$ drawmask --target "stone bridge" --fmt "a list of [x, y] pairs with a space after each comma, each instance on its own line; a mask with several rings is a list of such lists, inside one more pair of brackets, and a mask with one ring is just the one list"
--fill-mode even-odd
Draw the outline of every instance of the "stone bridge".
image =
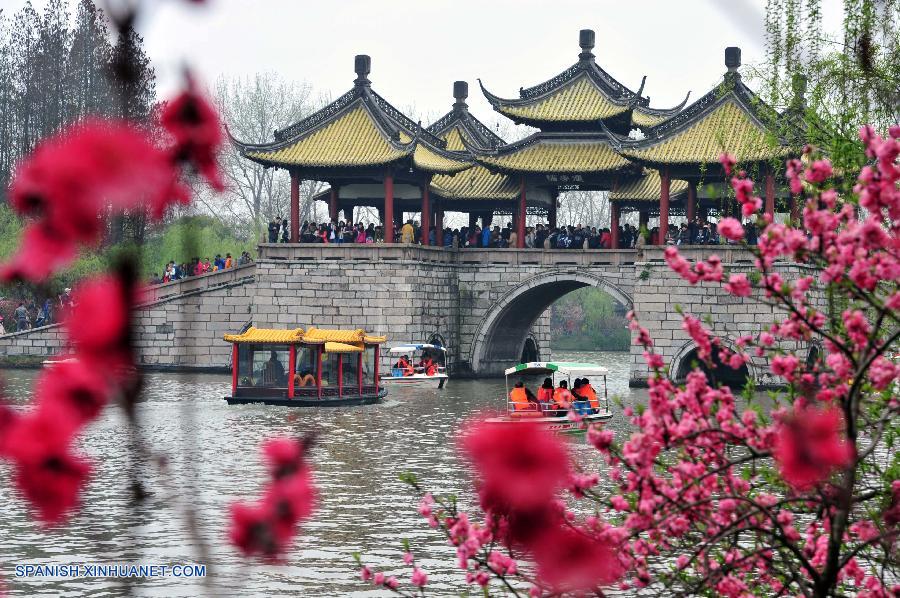
[[[524, 358], [550, 358], [548, 306], [569, 292], [588, 285], [602, 288], [627, 309], [634, 309], [653, 336], [660, 351], [671, 363], [672, 376], [682, 376], [694, 358], [692, 342], [682, 329], [675, 304], [698, 316], [710, 316], [715, 329], [732, 337], [757, 331], [773, 321], [773, 312], [757, 303], [732, 297], [713, 284], [689, 285], [667, 269], [661, 248], [646, 248], [640, 258], [634, 250], [450, 249], [404, 245], [317, 245], [263, 244], [255, 264], [152, 287], [137, 317], [137, 339], [140, 361], [148, 367], [187, 369], [228, 368], [231, 350], [221, 336], [251, 323], [258, 327], [321, 327], [360, 328], [388, 336], [389, 342], [439, 340], [450, 348], [451, 368], [455, 375], [493, 376]], [[62, 333], [55, 325], [0, 337], [0, 355], [8, 358], [45, 356], [62, 350]], [[746, 251], [725, 247], [684, 248], [682, 253], [692, 260], [716, 252], [731, 271], [751, 270], [751, 257]], [[631, 383], [640, 385], [648, 376], [639, 350], [632, 347]], [[762, 361], [749, 364], [747, 374], [762, 384], [774, 383]], [[801, 275], [796, 265], [779, 268], [786, 279]]]

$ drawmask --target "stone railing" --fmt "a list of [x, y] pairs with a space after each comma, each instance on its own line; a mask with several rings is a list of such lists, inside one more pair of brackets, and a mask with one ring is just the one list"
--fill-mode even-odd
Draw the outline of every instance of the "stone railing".
[[[752, 254], [746, 249], [739, 246], [721, 245], [689, 245], [678, 247], [679, 254], [689, 261], [703, 260], [714, 254], [718, 255], [723, 263], [736, 264], [743, 263], [752, 264], [754, 259]], [[665, 262], [664, 254], [665, 246], [646, 246], [643, 251], [643, 258], [639, 261], [650, 262]]]
[[255, 272], [255, 264], [251, 263], [201, 275], [161, 284], [147, 287], [144, 297], [144, 303], [152, 303], [182, 295], [186, 293], [202, 291], [235, 283], [244, 279], [253, 277]]
[[377, 261], [410, 261], [432, 263], [445, 263], [499, 265], [538, 265], [549, 266], [572, 265], [629, 265], [635, 263], [635, 250], [556, 250], [534, 249], [502, 249], [496, 248], [482, 249], [431, 247], [406, 244], [263, 244], [259, 248], [259, 260], [310, 261], [341, 261], [354, 262]]

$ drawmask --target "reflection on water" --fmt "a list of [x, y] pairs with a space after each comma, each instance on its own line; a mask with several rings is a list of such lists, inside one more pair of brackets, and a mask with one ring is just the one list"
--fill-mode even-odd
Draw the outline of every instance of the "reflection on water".
[[[503, 409], [504, 380], [451, 380], [444, 390], [392, 388], [386, 402], [372, 406], [315, 410], [260, 406], [227, 406], [221, 398], [231, 389], [229, 375], [150, 374], [139, 412], [142, 433], [169, 461], [166, 477], [148, 462], [138, 464], [151, 496], [141, 505], [130, 504], [128, 488], [131, 459], [127, 429], [119, 408], [112, 408], [81, 437], [81, 449], [92, 457], [97, 468], [80, 513], [65, 528], [42, 532], [29, 518], [20, 499], [10, 491], [8, 468], [0, 469], [0, 577], [12, 596], [119, 596], [128, 590], [121, 581], [98, 579], [50, 580], [14, 579], [16, 563], [137, 563], [167, 565], [201, 562], [198, 549], [186, 529], [179, 504], [186, 500], [195, 506], [203, 535], [212, 547], [207, 563], [212, 587], [205, 590], [214, 595], [376, 595], [360, 582], [350, 553], [361, 550], [370, 564], [409, 577], [400, 564], [402, 538], [408, 538], [435, 591], [461, 587], [463, 575], [454, 568], [454, 553], [416, 512], [412, 492], [397, 479], [400, 472], [411, 471], [435, 493], [457, 493], [466, 505], [473, 499], [468, 476], [454, 453], [453, 437], [461, 422], [483, 409]], [[228, 503], [237, 498], [255, 498], [265, 478], [257, 448], [264, 438], [279, 434], [302, 434], [317, 431], [321, 438], [313, 453], [321, 500], [314, 520], [305, 525], [302, 536], [284, 566], [247, 565], [225, 542]], [[628, 353], [581, 353], [554, 356], [561, 359], [597, 362], [610, 368], [609, 390], [630, 404], [645, 393], [628, 389]], [[167, 578], [131, 580], [134, 595], [195, 596], [204, 592], [202, 581]], [[35, 371], [6, 371], [7, 394], [25, 404]], [[580, 439], [572, 440], [578, 460], [587, 464], [593, 451]], [[624, 430], [625, 420], [618, 412], [609, 425]]]

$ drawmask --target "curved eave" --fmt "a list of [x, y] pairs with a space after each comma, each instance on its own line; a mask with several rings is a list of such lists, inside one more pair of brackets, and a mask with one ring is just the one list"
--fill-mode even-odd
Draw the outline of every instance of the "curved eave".
[[515, 199], [519, 193], [519, 186], [517, 182], [510, 179], [507, 175], [492, 172], [483, 166], [475, 165], [470, 168], [452, 177], [446, 176], [436, 176], [432, 178], [430, 186], [431, 193], [448, 200], [469, 201], [489, 200], [506, 201]]
[[286, 168], [313, 169], [380, 167], [396, 163], [412, 155], [415, 149], [418, 139], [387, 128], [390, 123], [362, 98], [358, 98], [312, 128], [292, 138], [265, 144], [237, 144], [243, 156], [263, 165]]
[[735, 87], [719, 96], [720, 88], [712, 91], [682, 113], [648, 130], [646, 139], [638, 141], [621, 140], [619, 149], [620, 153], [627, 158], [643, 165], [658, 168], [675, 165], [697, 167], [718, 163], [718, 157], [723, 152], [731, 153], [741, 163], [761, 162], [786, 155], [788, 150], [781, 141], [776, 145], [770, 142], [771, 134], [757, 114], [758, 108], [751, 105], [747, 91], [739, 81]]

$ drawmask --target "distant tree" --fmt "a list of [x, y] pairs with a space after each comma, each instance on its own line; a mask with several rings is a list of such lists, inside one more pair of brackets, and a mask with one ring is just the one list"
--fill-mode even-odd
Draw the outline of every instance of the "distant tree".
[[[232, 136], [243, 142], [261, 143], [272, 140], [274, 131], [292, 124], [313, 112], [321, 102], [314, 101], [309, 84], [286, 81], [275, 73], [263, 72], [250, 77], [229, 79], [223, 77], [218, 79], [215, 90], [215, 102]], [[263, 167], [242, 157], [231, 145], [222, 154], [221, 163], [229, 188], [225, 194], [212, 197], [203, 194], [200, 199], [207, 210], [221, 218], [245, 221], [255, 240], [261, 234], [264, 222], [274, 217], [289, 217], [290, 179], [287, 172]], [[324, 187], [316, 181], [303, 181], [301, 188], [301, 221], [310, 219], [314, 195]]]

